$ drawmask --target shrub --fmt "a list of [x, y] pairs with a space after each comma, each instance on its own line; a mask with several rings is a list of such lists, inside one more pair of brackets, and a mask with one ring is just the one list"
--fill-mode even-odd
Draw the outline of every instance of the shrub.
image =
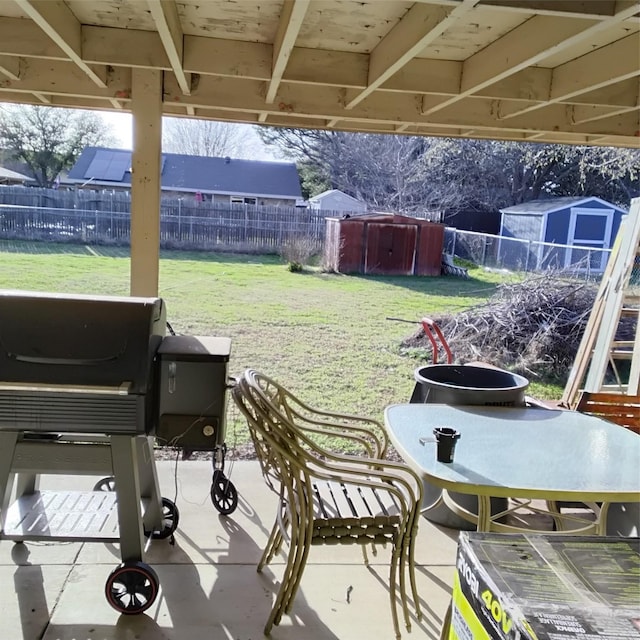
[[319, 246], [317, 240], [309, 236], [301, 235], [293, 236], [285, 240], [280, 251], [281, 257], [287, 262], [289, 271], [294, 272], [301, 272], [309, 264], [311, 260], [319, 251]]

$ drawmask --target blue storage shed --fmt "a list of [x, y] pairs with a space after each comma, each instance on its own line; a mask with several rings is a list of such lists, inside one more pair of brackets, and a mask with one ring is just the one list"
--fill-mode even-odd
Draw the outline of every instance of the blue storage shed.
[[[606, 265], [610, 249], [615, 239], [623, 216], [627, 213], [625, 209], [596, 197], [576, 197], [561, 197], [536, 200], [501, 209], [500, 246], [500, 256], [504, 265], [514, 268], [532, 269], [549, 268], [567, 268], [572, 267], [601, 273]], [[508, 238], [527, 242], [508, 242]]]

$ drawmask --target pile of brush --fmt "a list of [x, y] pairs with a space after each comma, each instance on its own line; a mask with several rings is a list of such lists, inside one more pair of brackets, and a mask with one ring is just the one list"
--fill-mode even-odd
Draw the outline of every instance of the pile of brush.
[[[598, 291], [598, 284], [564, 278], [554, 271], [533, 276], [517, 284], [501, 285], [493, 296], [485, 303], [461, 313], [433, 318], [441, 329], [452, 351], [456, 363], [482, 361], [522, 374], [532, 380], [549, 381], [560, 381], [566, 378], [574, 360]], [[417, 333], [404, 341], [402, 346], [412, 348], [423, 347], [431, 354], [431, 345], [421, 328]], [[635, 334], [635, 319], [625, 320], [620, 324], [617, 339], [632, 339]]]

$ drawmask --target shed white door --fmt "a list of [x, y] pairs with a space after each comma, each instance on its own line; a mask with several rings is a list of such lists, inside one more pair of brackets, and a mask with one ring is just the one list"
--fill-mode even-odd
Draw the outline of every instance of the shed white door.
[[581, 269], [600, 272], [604, 270], [608, 259], [614, 215], [614, 209], [571, 208], [567, 245], [576, 245], [583, 248], [573, 248], [566, 252], [565, 267], [577, 266]]

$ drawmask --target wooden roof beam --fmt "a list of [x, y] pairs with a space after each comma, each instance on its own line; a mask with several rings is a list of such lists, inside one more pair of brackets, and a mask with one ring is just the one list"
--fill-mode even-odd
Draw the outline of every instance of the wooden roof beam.
[[[261, 43], [249, 43], [186, 35], [184, 39], [184, 69], [193, 74], [262, 80], [269, 83], [271, 72], [271, 46]], [[294, 47], [282, 77], [282, 82], [309, 85], [339, 86], [349, 90], [363, 91], [367, 84], [368, 55], [359, 53], [327, 51]], [[157, 33], [103, 27], [83, 26], [83, 50], [86, 60], [97, 63], [124, 66], [146, 66], [152, 68], [171, 69]], [[410, 61], [380, 87], [378, 91], [439, 95], [441, 99], [458, 96], [463, 63], [458, 61], [421, 59], [417, 58]], [[477, 96], [506, 100], [520, 100], [543, 103], [549, 101], [552, 70], [532, 66], [476, 92]], [[607, 106], [603, 99], [612, 97], [601, 92], [590, 103], [588, 94], [582, 94], [575, 100], [580, 103]], [[622, 107], [632, 105], [635, 99], [625, 95], [616, 105]], [[2, 41], [0, 28], [0, 53], [8, 51]], [[18, 49], [18, 44], [11, 46], [10, 53]]]
[[120, 101], [126, 101], [130, 99], [131, 84], [131, 70], [126, 68], [118, 67], [113, 68], [105, 79], [105, 89], [98, 87], [75, 65], [71, 62], [34, 59], [24, 59], [20, 71], [20, 76], [18, 80], [7, 79], [0, 81], [0, 96], [5, 92], [18, 92], [41, 93], [47, 95], [74, 96], [92, 98], [103, 98], [110, 101], [114, 99]]
[[65, 108], [77, 108], [82, 109], [114, 112], [114, 109], [109, 102], [103, 98], [93, 98], [69, 96], [59, 96], [36, 92], [3, 92], [0, 95], [0, 101], [5, 103], [41, 105], [43, 104]]
[[266, 93], [266, 102], [270, 104], [274, 102], [280, 84], [308, 8], [311, 0], [285, 0], [273, 46], [273, 55], [271, 76]]
[[[514, 109], [507, 114], [503, 115], [504, 118], [514, 117], [554, 103], [563, 102], [568, 102], [573, 98], [581, 94], [590, 92], [640, 75], [640, 70], [638, 66], [638, 58], [640, 50], [640, 34], [635, 33], [608, 45], [600, 48], [557, 67], [553, 70], [550, 82], [550, 99], [544, 103], [530, 105]], [[611, 60], [615, 60], [616, 64], [611, 64]]]
[[593, 91], [575, 96], [568, 102], [574, 104], [588, 106], [615, 107], [634, 107], [638, 102], [638, 97], [640, 93], [640, 78], [631, 78], [631, 79]]
[[593, 144], [604, 144], [608, 142], [609, 138], [606, 136], [589, 136], [589, 142]]
[[585, 17], [598, 20], [605, 20], [627, 6], [631, 6], [637, 0], [620, 0], [614, 1], [606, 0], [552, 0], [483, 0], [483, 6], [489, 9], [494, 8], [501, 11], [507, 10], [512, 12], [531, 13], [560, 17]]
[[0, 55], [0, 73], [12, 80], [20, 80], [20, 58], [16, 57]]
[[155, 24], [163, 46], [179, 86], [184, 95], [189, 95], [191, 91], [191, 82], [183, 67], [183, 32], [175, 0], [147, 0], [150, 12]]
[[580, 124], [617, 116], [627, 113], [640, 110], [640, 104], [636, 104], [635, 106], [615, 109], [608, 109], [605, 107], [592, 107], [578, 106], [576, 105], [571, 107], [571, 119], [573, 123]]
[[198, 88], [192, 92], [192, 96], [181, 96], [174, 91], [175, 80], [169, 75], [165, 80], [165, 102], [172, 105], [191, 104], [198, 108], [209, 108], [257, 113], [267, 112], [270, 120], [273, 115], [288, 114], [292, 117], [322, 119], [328, 122], [335, 119], [363, 122], [379, 122], [397, 125], [405, 123], [461, 128], [528, 131], [567, 131], [571, 133], [634, 137], [640, 126], [636, 113], [628, 113], [616, 118], [578, 125], [573, 125], [570, 120], [565, 105], [552, 105], [544, 112], [535, 112], [505, 122], [499, 119], [494, 101], [483, 99], [468, 100], [434, 116], [423, 115], [416, 104], [415, 96], [409, 94], [375, 93], [364, 105], [345, 111], [343, 103], [343, 92], [336, 88], [320, 86], [300, 86], [285, 84], [281, 87], [278, 104], [266, 105], [264, 101], [263, 83], [259, 81], [240, 81], [236, 79], [201, 76]]
[[14, 18], [0, 17], [0, 53], [16, 56], [29, 57], [36, 57], [59, 60], [69, 60], [64, 52], [53, 42], [48, 38], [43, 38], [41, 29], [32, 21], [20, 18]]
[[[621, 115], [639, 110], [640, 106], [638, 96], [632, 104], [626, 105], [606, 105], [576, 104], [562, 103], [566, 110], [568, 124], [575, 125]], [[494, 111], [498, 119], [502, 121], [508, 121], [511, 117], [508, 111], [505, 117], [505, 109], [514, 109], [514, 103], [501, 101], [494, 102], [496, 106]], [[535, 111], [532, 109], [525, 112], [516, 114], [518, 116]], [[542, 106], [550, 107], [554, 103], [550, 103]]]
[[562, 19], [541, 15], [536, 15], [466, 60], [463, 65], [460, 81], [461, 90], [458, 95], [431, 106], [428, 113], [434, 113], [476, 93], [494, 83], [500, 81], [561, 51], [571, 47], [596, 34], [635, 15], [638, 11], [637, 3], [630, 5], [625, 4], [622, 9], [613, 16], [595, 23], [591, 20]]
[[107, 27], [98, 27], [85, 24], [82, 29], [83, 47], [83, 54], [86, 61], [97, 64], [108, 64], [114, 66], [152, 68], [166, 70], [173, 70], [160, 36], [157, 32]]
[[348, 101], [344, 108], [352, 109], [370, 95], [450, 27], [455, 22], [472, 9], [481, 0], [462, 0], [453, 9], [415, 3], [400, 21], [382, 40], [370, 54], [369, 62], [368, 79], [366, 88]]
[[[626, 147], [638, 147], [638, 139], [628, 132], [632, 126], [640, 126], [636, 115], [623, 126], [609, 126], [610, 131], [605, 131], [603, 127], [598, 127], [599, 131], [592, 126], [584, 131], [577, 130], [563, 133], [548, 131], [544, 129], [520, 129], [493, 127], [472, 123], [464, 130], [450, 122], [442, 124], [425, 122], [412, 122], [407, 130], [413, 135], [451, 136], [460, 136], [462, 131], [475, 128], [474, 137], [498, 138], [508, 140], [536, 140], [540, 142], [562, 142], [566, 144], [590, 144]], [[336, 123], [335, 130], [346, 131], [370, 131], [394, 133], [398, 125], [397, 120], [391, 123], [391, 113], [383, 114], [386, 120], [367, 118], [367, 114], [356, 113], [357, 117], [353, 117], [353, 112], [344, 112], [343, 116], [335, 116]], [[234, 108], [226, 106], [219, 108], [209, 105], [197, 108], [198, 118], [210, 118], [223, 121], [256, 124], [258, 111], [247, 111], [246, 106]], [[269, 115], [269, 123], [275, 126], [284, 126], [300, 128], [321, 129], [327, 128], [327, 121], [331, 119], [317, 116], [273, 111]], [[106, 99], [70, 96], [51, 95], [50, 104], [63, 107], [74, 107], [98, 110], [113, 110]], [[20, 93], [2, 92], [1, 97], [3, 102], [39, 104], [33, 93]], [[163, 103], [163, 112], [184, 117], [187, 105], [181, 101], [173, 103]], [[263, 93], [257, 92], [261, 103], [264, 109]], [[172, 74], [171, 79], [177, 88], [177, 84]], [[627, 121], [630, 114], [626, 114]]]
[[81, 69], [97, 87], [105, 88], [106, 84], [104, 79], [82, 59], [81, 36], [81, 24], [65, 3], [60, 0], [51, 1], [43, 0], [14, 0], [23, 12], [36, 23], [41, 30], [67, 55], [69, 59]]

